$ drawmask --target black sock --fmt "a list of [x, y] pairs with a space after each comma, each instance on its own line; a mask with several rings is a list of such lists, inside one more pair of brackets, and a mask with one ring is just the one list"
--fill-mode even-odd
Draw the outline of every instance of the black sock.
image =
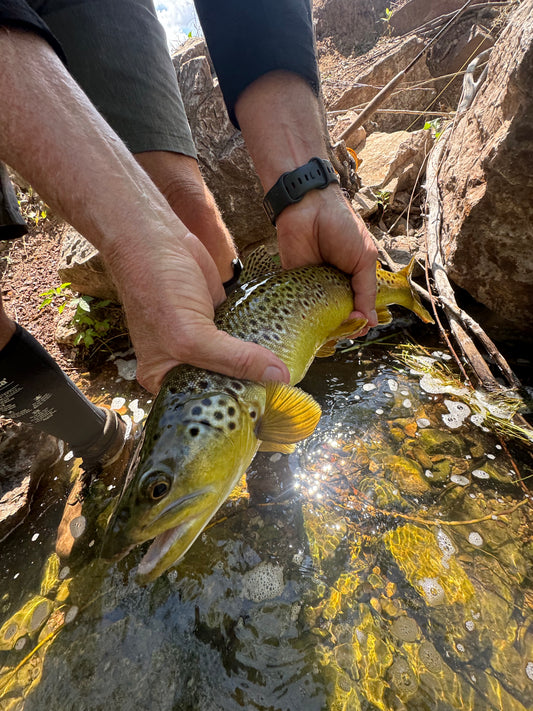
[[16, 330], [11, 339], [0, 352], [0, 415], [21, 422], [27, 423], [68, 443], [77, 456], [83, 456], [85, 452], [90, 452], [92, 458], [95, 452], [109, 445], [108, 441], [99, 446], [99, 441], [103, 438], [108, 418], [106, 411], [92, 404], [74, 384], [37, 340], [17, 323]]

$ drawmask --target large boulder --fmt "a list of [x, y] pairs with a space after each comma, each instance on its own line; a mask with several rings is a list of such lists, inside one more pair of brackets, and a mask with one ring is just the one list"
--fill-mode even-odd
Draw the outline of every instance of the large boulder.
[[[330, 75], [323, 69], [323, 90], [325, 102], [328, 111], [335, 112], [352, 109], [358, 113], [398, 72], [406, 67], [425, 45], [425, 40], [413, 35], [407, 38], [391, 38], [378, 43], [373, 49], [363, 56], [344, 61], [336, 66], [334, 73]], [[417, 120], [423, 124], [423, 119], [405, 112], [416, 111], [422, 114], [436, 96], [434, 80], [423, 58], [417, 62], [388, 99], [386, 99], [373, 118], [364, 124], [368, 134], [374, 130], [387, 131], [408, 130]]]
[[62, 239], [58, 269], [59, 276], [62, 282], [71, 282], [71, 290], [95, 297], [119, 302], [117, 290], [109, 273], [106, 269], [100, 254], [89, 242], [72, 227], [67, 226]]
[[457, 123], [445, 151], [439, 175], [443, 206], [441, 245], [448, 273], [452, 279], [488, 308], [497, 313], [517, 330], [531, 334], [531, 315], [533, 311], [533, 197], [533, 0], [524, 0], [513, 14], [492, 51], [486, 79], [469, 109]]
[[376, 132], [367, 137], [362, 148], [358, 152], [358, 156], [361, 161], [358, 171], [363, 186], [370, 188], [375, 192], [386, 192], [391, 205], [397, 191], [411, 191], [417, 182], [423, 174], [422, 169], [428, 152], [432, 143], [431, 133], [427, 130], [412, 132], [401, 131], [390, 133]]
[[381, 20], [385, 15], [385, 11], [389, 6], [390, 0], [313, 0], [313, 16], [318, 44], [326, 43], [329, 48], [334, 48], [343, 55], [360, 54], [373, 46], [384, 28]]
[[240, 132], [233, 126], [229, 120], [218, 81], [213, 74], [204, 40], [197, 40], [194, 44], [188, 43], [183, 51], [178, 51], [173, 57], [179, 85], [198, 155], [201, 172], [216, 201], [224, 220], [241, 251], [245, 252], [254, 245], [270, 240], [275, 241], [275, 232], [262, 207], [263, 191]]

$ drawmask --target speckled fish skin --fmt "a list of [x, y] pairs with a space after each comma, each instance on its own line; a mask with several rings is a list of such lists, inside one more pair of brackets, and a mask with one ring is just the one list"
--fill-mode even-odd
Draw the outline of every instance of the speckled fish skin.
[[[136, 545], [157, 537], [137, 569], [141, 581], [153, 580], [182, 557], [230, 493], [251, 462], [261, 444], [262, 422], [268, 402], [268, 386], [228, 377], [183, 364], [171, 370], [164, 381], [145, 426], [142, 440], [128, 474], [121, 499], [109, 524], [103, 551], [104, 558], [122, 556]], [[339, 327], [353, 310], [353, 296], [348, 277], [330, 266], [311, 266], [259, 277], [235, 291], [216, 311], [216, 326], [239, 338], [268, 347], [287, 364], [293, 385], [302, 379], [320, 347], [338, 335]], [[411, 290], [405, 276], [393, 275], [397, 284], [387, 276], [384, 305], [407, 299], [403, 292]], [[280, 441], [295, 442], [309, 435], [316, 425], [317, 419], [309, 432]], [[353, 325], [360, 331], [364, 320]]]

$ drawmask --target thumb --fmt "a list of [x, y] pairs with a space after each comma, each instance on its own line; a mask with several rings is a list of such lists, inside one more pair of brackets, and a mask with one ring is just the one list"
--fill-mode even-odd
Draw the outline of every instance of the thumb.
[[232, 337], [228, 333], [216, 330], [209, 342], [209, 348], [195, 354], [195, 365], [236, 378], [257, 381], [276, 381], [289, 382], [290, 378], [287, 366], [271, 351], [259, 345]]
[[233, 337], [223, 331], [217, 330], [213, 325], [213, 330], [203, 342], [204, 346], [200, 348], [196, 347], [194, 351], [194, 365], [232, 377], [256, 381], [278, 381], [289, 383], [290, 375], [287, 367], [275, 354], [265, 347]]

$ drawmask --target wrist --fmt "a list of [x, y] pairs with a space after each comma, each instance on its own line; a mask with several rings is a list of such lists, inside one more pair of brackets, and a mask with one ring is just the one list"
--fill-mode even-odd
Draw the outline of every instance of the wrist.
[[236, 113], [244, 139], [265, 192], [271, 188], [282, 174], [302, 166], [315, 156], [327, 158], [323, 124], [319, 101], [306, 81], [299, 76], [289, 72], [275, 71], [262, 76], [246, 88], [239, 98], [236, 107]]
[[333, 183], [339, 183], [338, 176], [329, 160], [313, 157], [309, 162], [295, 169], [282, 174], [266, 194], [263, 203], [266, 213], [273, 225], [275, 225], [278, 217], [286, 208], [299, 202], [312, 190], [323, 190]]

